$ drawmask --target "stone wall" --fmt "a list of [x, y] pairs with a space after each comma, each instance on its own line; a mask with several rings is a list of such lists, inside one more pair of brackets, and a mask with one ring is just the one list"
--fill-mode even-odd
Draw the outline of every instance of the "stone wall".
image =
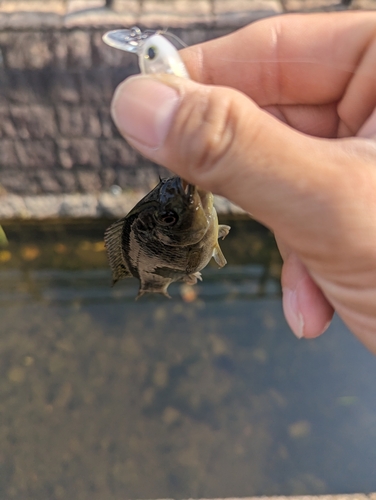
[[112, 123], [109, 112], [109, 104], [114, 89], [121, 80], [130, 74], [137, 72], [136, 58], [105, 46], [101, 39], [103, 29], [75, 29], [37, 31], [29, 30], [4, 32], [0, 34], [0, 42], [3, 58], [3, 67], [0, 72], [0, 182], [2, 189], [9, 193], [28, 194], [80, 192], [94, 192], [105, 190], [114, 184], [131, 188], [143, 182], [142, 177], [156, 168], [146, 164], [144, 170], [135, 168], [141, 161], [119, 136]]
[[[155, 185], [161, 169], [138, 156], [118, 134], [110, 118], [109, 107], [112, 94], [117, 84], [129, 75], [138, 72], [136, 56], [107, 47], [100, 38], [107, 29], [137, 25], [150, 28], [167, 26], [189, 45], [225, 34], [258, 18], [304, 7], [312, 9], [337, 9], [346, 7], [330, 0], [106, 0], [0, 0], [0, 217], [19, 216], [33, 216], [32, 212], [10, 209], [11, 205], [24, 202], [16, 196], [29, 196], [63, 195], [79, 193], [94, 194], [110, 191], [112, 186], [118, 186], [123, 190], [144, 192]], [[44, 215], [59, 215], [55, 210]], [[360, 2], [371, 1], [373, 6], [375, 0], [356, 0]], [[364, 6], [359, 2], [354, 8]]]

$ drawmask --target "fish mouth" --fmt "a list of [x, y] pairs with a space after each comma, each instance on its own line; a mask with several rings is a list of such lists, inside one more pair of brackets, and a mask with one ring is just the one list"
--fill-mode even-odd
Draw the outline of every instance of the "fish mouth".
[[175, 200], [177, 195], [189, 206], [192, 206], [196, 203], [200, 204], [205, 210], [210, 203], [210, 193], [185, 180], [178, 176], [176, 176], [162, 181], [159, 192], [159, 201], [162, 206], [167, 206]]
[[179, 177], [178, 177], [180, 184], [181, 189], [184, 193], [189, 204], [194, 204], [196, 196], [196, 203], [199, 199], [202, 207], [205, 211], [209, 209], [212, 202], [212, 197], [211, 193], [192, 184]]
[[195, 185], [189, 183], [183, 179], [179, 177], [180, 183], [181, 188], [188, 199], [189, 201], [193, 201], [193, 197], [197, 189]]

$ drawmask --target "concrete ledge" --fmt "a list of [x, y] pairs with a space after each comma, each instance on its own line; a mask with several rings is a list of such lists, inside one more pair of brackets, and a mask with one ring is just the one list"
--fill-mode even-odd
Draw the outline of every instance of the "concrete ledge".
[[[223, 499], [209, 499], [212, 500], [376, 500], [376, 493], [370, 493], [366, 494], [360, 493], [356, 493], [352, 494], [347, 494], [325, 495], [312, 495], [290, 496], [272, 496], [250, 497], [246, 497], [238, 498], [234, 497]], [[207, 499], [200, 499], [203, 500], [209, 500]]]
[[[210, 498], [201, 498], [198, 500], [376, 500], [376, 493], [370, 493], [366, 494], [362, 493], [355, 493], [347, 495], [311, 495], [289, 496], [278, 496], [246, 497], [242, 497]], [[162, 498], [158, 500], [174, 500], [171, 498]], [[189, 500], [194, 500], [190, 498]]]
[[248, 0], [238, 0], [234, 2], [233, 0], [216, 0], [213, 4], [213, 22], [216, 27], [232, 27], [237, 28], [248, 24], [253, 21], [278, 14], [283, 13], [284, 10], [282, 2], [278, 0], [254, 0], [251, 2]]
[[[213, 498], [209, 500], [376, 500], [376, 493], [354, 493], [347, 495], [310, 495], [288, 496], [278, 496], [246, 497], [239, 498], [237, 497]], [[159, 500], [173, 500], [169, 498], [167, 498]], [[199, 499], [202, 500], [208, 500], [210, 499], [204, 498]]]
[[[34, 219], [39, 220], [51, 218], [97, 218], [101, 217], [118, 218], [125, 216], [136, 204], [141, 198], [147, 194], [145, 191], [128, 191], [117, 194], [113, 194], [108, 192], [95, 194], [71, 194], [30, 196], [4, 195], [0, 197], [0, 220], [21, 219]], [[221, 197], [215, 197], [215, 205], [219, 214], [241, 214], [245, 212], [227, 200]]]
[[[293, 496], [272, 496], [250, 497], [228, 497], [224, 498], [200, 499], [198, 500], [376, 500], [376, 493], [372, 493], [366, 494], [359, 493], [357, 494], [349, 494], [327, 495], [315, 495]], [[174, 500], [172, 499], [159, 499], [162, 500]]]

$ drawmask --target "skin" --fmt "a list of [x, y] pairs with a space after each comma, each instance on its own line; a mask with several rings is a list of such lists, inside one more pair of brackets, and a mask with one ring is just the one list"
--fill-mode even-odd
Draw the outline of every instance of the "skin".
[[123, 136], [144, 155], [174, 171], [190, 182], [227, 197], [274, 231], [284, 262], [282, 275], [283, 303], [286, 318], [296, 336], [310, 338], [323, 334], [335, 310], [356, 336], [376, 354], [376, 64], [376, 12], [340, 13], [278, 16], [257, 22], [226, 37], [185, 49], [181, 53], [193, 81], [165, 75], [132, 77], [120, 85], [115, 94], [112, 107], [113, 118]]

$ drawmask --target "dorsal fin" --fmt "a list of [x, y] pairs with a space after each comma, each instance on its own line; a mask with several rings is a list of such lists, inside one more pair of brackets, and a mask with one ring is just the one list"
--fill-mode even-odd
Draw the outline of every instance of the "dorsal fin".
[[112, 272], [112, 285], [114, 285], [118, 280], [132, 276], [132, 275], [123, 257], [122, 240], [122, 235], [125, 219], [123, 218], [114, 223], [105, 231], [104, 240], [109, 262]]

